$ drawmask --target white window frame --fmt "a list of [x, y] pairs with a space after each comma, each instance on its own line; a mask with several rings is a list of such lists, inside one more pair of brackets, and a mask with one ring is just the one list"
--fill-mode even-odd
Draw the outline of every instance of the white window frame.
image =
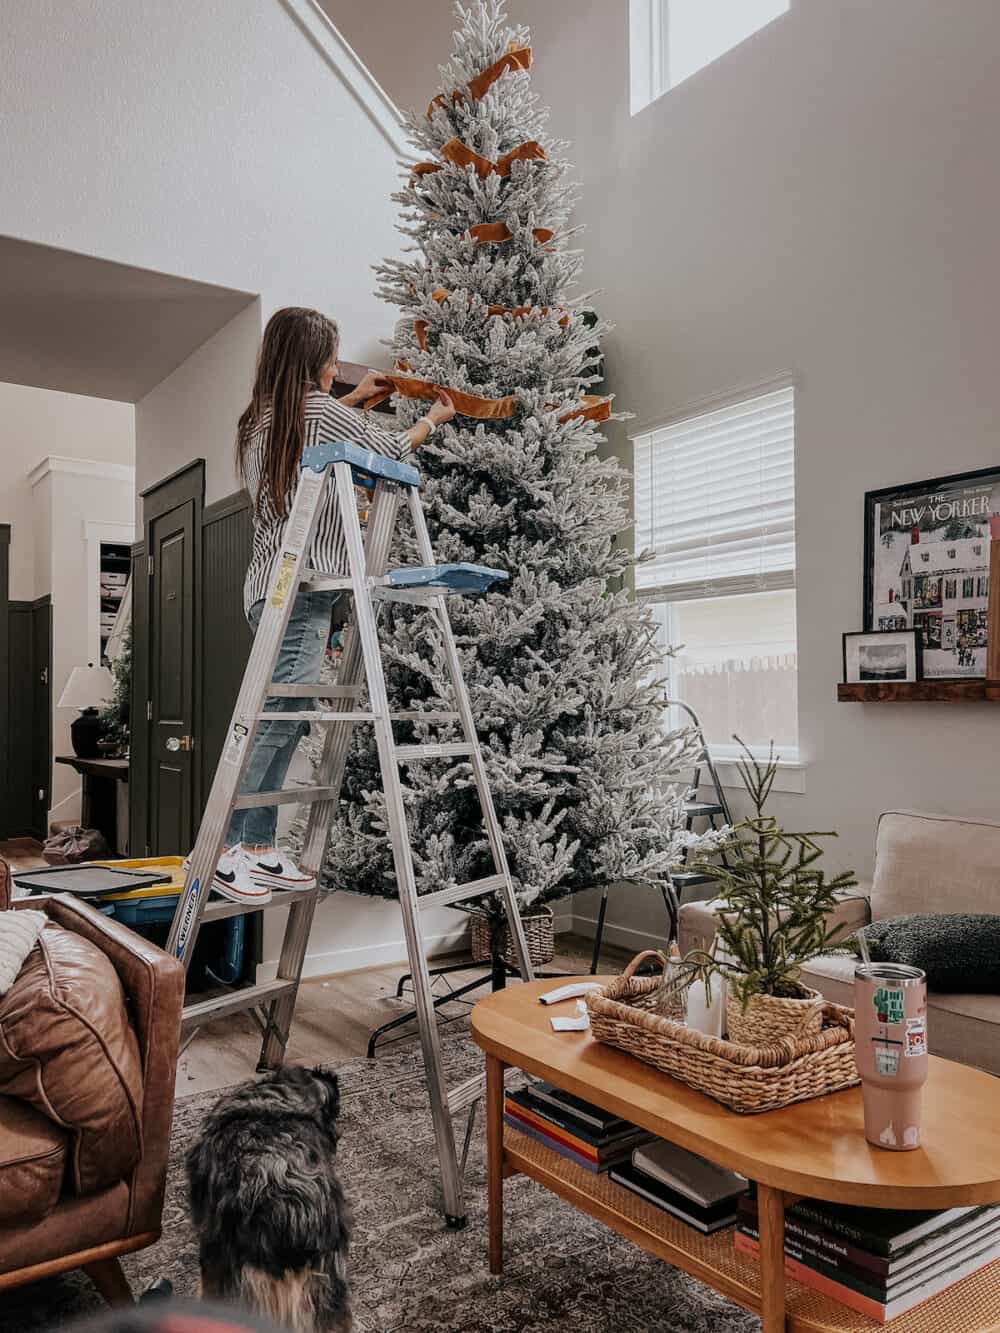
[[[798, 388], [794, 374], [787, 372], [770, 379], [692, 402], [681, 408], [654, 418], [642, 420], [627, 433], [634, 451], [636, 440], [655, 431], [781, 390], [791, 389], [793, 393], [793, 411]], [[781, 747], [778, 751], [778, 771], [773, 788], [774, 792], [804, 794], [806, 765], [799, 735], [797, 747]], [[714, 742], [708, 747], [724, 787], [743, 788], [737, 766], [742, 753], [737, 744]], [[636, 598], [650, 605], [666, 607], [665, 640], [667, 645], [678, 643], [677, 632], [672, 632], [673, 608], [677, 603], [669, 600], [669, 589], [636, 590]], [[663, 657], [662, 662], [666, 696], [673, 697], [674, 664], [671, 657]], [[767, 758], [767, 744], [754, 743], [750, 748], [756, 758]], [[741, 594], [721, 592], [720, 596], [735, 595], [755, 595], [751, 589]], [[791, 588], [796, 586], [796, 570], [792, 573]]]
[[[630, 115], [635, 116], [684, 80], [673, 85], [670, 80], [669, 13], [670, 0], [629, 0], [629, 59]], [[703, 69], [734, 47], [725, 48], [698, 69]], [[753, 31], [758, 32], [783, 15], [778, 14]], [[791, 8], [792, 0], [788, 0], [787, 13]], [[741, 40], [747, 40], [752, 33]]]

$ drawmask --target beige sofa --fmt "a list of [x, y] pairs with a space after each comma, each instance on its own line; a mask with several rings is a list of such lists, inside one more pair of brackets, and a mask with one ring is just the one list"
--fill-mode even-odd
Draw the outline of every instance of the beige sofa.
[[[970, 912], [1000, 914], [1000, 822], [901, 811], [882, 814], [877, 827], [875, 868], [869, 899], [846, 895], [835, 915], [850, 930], [870, 920], [916, 913]], [[928, 1005], [928, 1037], [930, 1052], [1000, 1075], [1000, 995], [930, 993]], [[818, 958], [803, 968], [802, 980], [836, 1003], [853, 1005], [853, 960], [843, 955]], [[714, 935], [714, 919], [719, 903], [701, 902], [680, 907], [679, 940], [681, 951], [705, 947]]]

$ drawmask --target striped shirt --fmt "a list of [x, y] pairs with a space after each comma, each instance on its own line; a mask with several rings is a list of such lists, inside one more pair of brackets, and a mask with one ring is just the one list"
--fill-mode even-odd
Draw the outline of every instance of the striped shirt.
[[[274, 567], [282, 546], [288, 516], [281, 517], [274, 512], [266, 498], [258, 505], [264, 461], [270, 438], [271, 413], [268, 409], [253, 430], [245, 460], [245, 482], [253, 507], [253, 529], [252, 552], [244, 587], [244, 608], [247, 614], [255, 603], [265, 598]], [[411, 449], [407, 432], [391, 433], [375, 425], [360, 412], [348, 407], [321, 390], [315, 388], [305, 399], [305, 446], [346, 440], [397, 460], [408, 455]], [[340, 525], [334, 488], [330, 487], [319, 516], [307, 562], [310, 567], [326, 573], [343, 574], [347, 569], [346, 545]]]

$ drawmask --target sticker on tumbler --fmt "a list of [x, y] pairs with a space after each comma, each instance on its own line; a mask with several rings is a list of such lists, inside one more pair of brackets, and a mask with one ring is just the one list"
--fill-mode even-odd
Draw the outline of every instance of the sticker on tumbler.
[[896, 1046], [876, 1044], [874, 1049], [876, 1069], [877, 1074], [884, 1077], [895, 1077], [898, 1072], [900, 1052]]
[[903, 991], [899, 988], [878, 987], [873, 993], [873, 1002], [879, 1023], [893, 1025], [901, 1025], [904, 1019]]
[[926, 1019], [924, 1015], [906, 1020], [905, 1045], [904, 1053], [906, 1057], [917, 1057], [927, 1055]]
[[248, 735], [248, 728], [241, 723], [235, 723], [222, 755], [222, 762], [231, 766], [238, 766]]
[[285, 551], [278, 569], [275, 585], [271, 597], [271, 606], [280, 610], [286, 602], [291, 586], [296, 562], [296, 554]]

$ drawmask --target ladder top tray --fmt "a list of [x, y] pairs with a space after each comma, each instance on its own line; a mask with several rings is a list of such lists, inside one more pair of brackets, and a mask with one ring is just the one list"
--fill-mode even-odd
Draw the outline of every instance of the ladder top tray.
[[348, 441], [324, 443], [306, 447], [303, 451], [301, 468], [321, 472], [333, 463], [346, 462], [351, 464], [355, 482], [360, 485], [371, 486], [379, 479], [390, 480], [409, 487], [420, 487], [422, 474], [412, 465], [363, 448]]
[[394, 588], [439, 588], [445, 591], [469, 594], [485, 592], [495, 584], [509, 579], [509, 573], [503, 570], [466, 563], [449, 563], [435, 566], [405, 567], [390, 571], [387, 575], [387, 586]]

